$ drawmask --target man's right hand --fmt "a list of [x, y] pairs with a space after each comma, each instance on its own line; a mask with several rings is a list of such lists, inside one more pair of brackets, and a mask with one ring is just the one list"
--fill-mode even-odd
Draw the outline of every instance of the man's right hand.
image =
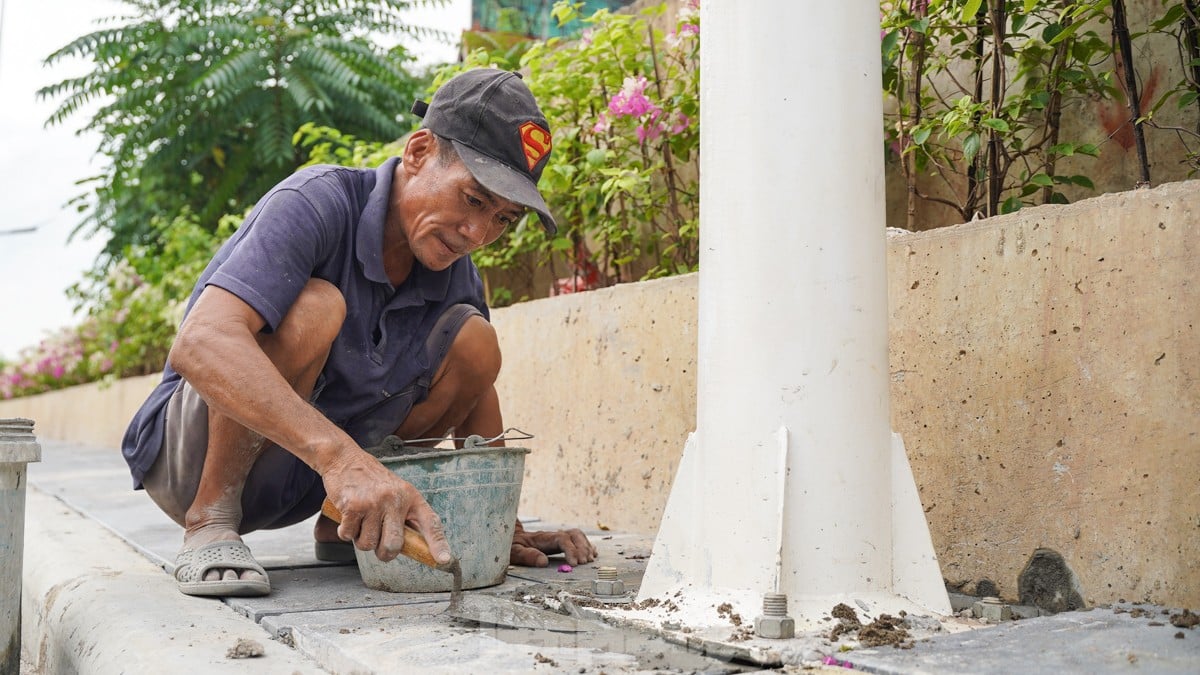
[[337, 535], [345, 541], [352, 541], [358, 550], [373, 551], [381, 561], [387, 562], [400, 555], [404, 539], [404, 527], [406, 523], [422, 534], [435, 560], [441, 563], [449, 563], [453, 558], [440, 518], [414, 486], [398, 477], [365, 451], [355, 449], [339, 457], [337, 462], [323, 473], [323, 480], [327, 495], [342, 516]]

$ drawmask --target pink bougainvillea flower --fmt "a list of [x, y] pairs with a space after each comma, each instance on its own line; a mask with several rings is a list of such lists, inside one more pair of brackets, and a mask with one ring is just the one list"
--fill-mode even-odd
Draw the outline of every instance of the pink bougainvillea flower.
[[593, 133], [603, 133], [608, 131], [611, 125], [606, 113], [602, 111], [599, 115], [596, 123], [592, 128]]
[[677, 123], [670, 128], [670, 134], [678, 134], [686, 130], [690, 123], [690, 118], [685, 114], [681, 112], [677, 114]]
[[640, 117], [661, 110], [654, 103], [647, 98], [644, 92], [647, 85], [647, 79], [643, 76], [625, 78], [622, 89], [609, 100], [609, 111], [616, 116]]

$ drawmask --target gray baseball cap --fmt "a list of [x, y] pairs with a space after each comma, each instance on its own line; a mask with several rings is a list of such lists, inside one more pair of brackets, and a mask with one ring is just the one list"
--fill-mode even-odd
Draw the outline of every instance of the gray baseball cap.
[[482, 186], [495, 194], [535, 211], [548, 232], [557, 233], [557, 226], [536, 185], [550, 156], [552, 143], [550, 129], [531, 92], [518, 73], [488, 68], [479, 68], [466, 71], [454, 77], [437, 90], [431, 102], [417, 101], [411, 110], [423, 119], [422, 127], [450, 140], [469, 171]]

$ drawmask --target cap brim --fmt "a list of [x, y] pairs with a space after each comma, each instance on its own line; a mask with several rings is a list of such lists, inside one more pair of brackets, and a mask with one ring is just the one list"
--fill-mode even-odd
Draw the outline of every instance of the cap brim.
[[495, 194], [536, 212], [546, 230], [551, 234], [557, 233], [557, 225], [537, 187], [530, 177], [456, 140], [451, 141], [463, 162], [470, 172], [483, 187]]

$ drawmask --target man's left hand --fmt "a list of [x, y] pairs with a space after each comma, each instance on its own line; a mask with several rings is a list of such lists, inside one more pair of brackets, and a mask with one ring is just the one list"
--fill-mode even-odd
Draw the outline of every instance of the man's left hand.
[[527, 532], [518, 520], [516, 524], [510, 555], [510, 564], [531, 567], [546, 567], [549, 563], [548, 554], [563, 553], [569, 565], [577, 565], [594, 561], [597, 556], [597, 549], [588, 540], [585, 534], [580, 529], [573, 529], [557, 531]]

